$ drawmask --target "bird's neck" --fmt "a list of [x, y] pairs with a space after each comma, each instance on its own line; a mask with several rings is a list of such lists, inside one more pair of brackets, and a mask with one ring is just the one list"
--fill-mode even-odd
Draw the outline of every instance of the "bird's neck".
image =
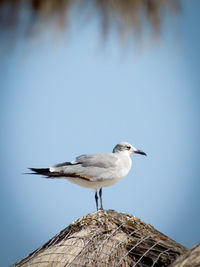
[[121, 160], [125, 161], [127, 164], [128, 165], [131, 167], [132, 163], [132, 158], [131, 160], [130, 153], [127, 151], [119, 151], [121, 152], [116, 152], [121, 156]]

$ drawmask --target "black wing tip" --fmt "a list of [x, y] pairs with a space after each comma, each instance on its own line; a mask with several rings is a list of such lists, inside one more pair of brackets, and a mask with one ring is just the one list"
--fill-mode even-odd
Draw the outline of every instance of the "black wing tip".
[[44, 175], [48, 176], [50, 172], [49, 168], [27, 168], [31, 171], [33, 172], [29, 173], [26, 174]]

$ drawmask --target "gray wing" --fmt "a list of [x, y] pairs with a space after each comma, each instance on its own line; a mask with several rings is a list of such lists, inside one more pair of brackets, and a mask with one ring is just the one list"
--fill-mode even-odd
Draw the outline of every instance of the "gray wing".
[[82, 164], [83, 167], [88, 167], [88, 166], [92, 167], [107, 168], [115, 167], [116, 165], [117, 160], [118, 160], [115, 154], [111, 153], [107, 153], [103, 154], [88, 154], [82, 155], [76, 158], [76, 162], [79, 164]]
[[113, 171], [116, 167], [117, 165], [118, 157], [113, 153], [108, 153], [104, 154], [94, 154], [82, 155], [76, 158], [76, 161], [72, 162], [68, 162], [57, 164], [50, 168], [50, 171], [53, 172], [60, 173], [60, 176], [72, 177], [76, 178], [82, 178], [91, 181], [97, 181], [103, 179], [108, 179], [113, 176], [112, 175]]

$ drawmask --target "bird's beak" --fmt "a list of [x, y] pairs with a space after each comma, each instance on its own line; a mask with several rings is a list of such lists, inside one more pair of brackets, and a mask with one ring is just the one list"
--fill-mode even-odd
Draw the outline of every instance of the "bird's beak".
[[135, 153], [147, 156], [148, 155], [144, 152], [140, 150], [135, 150], [134, 153]]

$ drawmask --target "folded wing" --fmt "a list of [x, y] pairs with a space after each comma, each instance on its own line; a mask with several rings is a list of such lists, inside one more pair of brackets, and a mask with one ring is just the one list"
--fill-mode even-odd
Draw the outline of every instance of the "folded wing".
[[80, 178], [85, 179], [91, 181], [96, 181], [104, 179], [108, 179], [111, 177], [114, 170], [116, 168], [118, 159], [115, 154], [111, 153], [106, 153], [108, 154], [96, 154], [82, 155], [78, 157], [77, 157], [75, 162], [68, 162], [57, 164], [50, 168], [50, 175], [58, 175], [61, 177]]

